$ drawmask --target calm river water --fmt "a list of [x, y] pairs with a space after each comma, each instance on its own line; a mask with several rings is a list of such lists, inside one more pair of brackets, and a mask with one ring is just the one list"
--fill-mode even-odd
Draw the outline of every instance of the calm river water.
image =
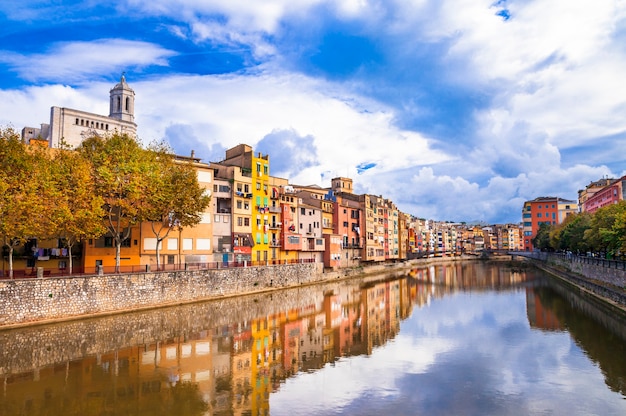
[[0, 332], [0, 416], [37, 415], [292, 415], [626, 415], [626, 320], [623, 315], [585, 297], [537, 270], [512, 270], [505, 264], [465, 263], [414, 269], [403, 275], [379, 276], [170, 308]]

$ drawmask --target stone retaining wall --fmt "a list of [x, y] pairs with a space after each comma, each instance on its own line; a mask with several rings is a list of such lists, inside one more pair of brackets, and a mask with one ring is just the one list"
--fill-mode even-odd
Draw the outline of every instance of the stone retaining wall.
[[96, 315], [186, 303], [227, 296], [259, 292], [265, 290], [286, 287], [290, 287], [327, 280], [323, 272], [323, 265], [319, 263], [304, 263], [265, 267], [252, 267], [225, 269], [91, 276], [38, 278], [39, 279], [0, 280], [0, 328], [52, 320], [59, 320], [82, 316]]
[[611, 285], [626, 288], [626, 271], [621, 269], [608, 267], [601, 264], [596, 264], [585, 262], [577, 261], [576, 258], [562, 258], [554, 256], [547, 257], [547, 263], [556, 266], [566, 268], [568, 271], [579, 274], [588, 279], [598, 280]]

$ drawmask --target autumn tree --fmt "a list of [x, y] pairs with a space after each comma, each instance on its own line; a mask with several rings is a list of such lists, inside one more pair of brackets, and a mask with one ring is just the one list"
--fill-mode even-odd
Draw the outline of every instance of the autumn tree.
[[32, 237], [47, 235], [49, 230], [54, 227], [52, 219], [48, 214], [50, 205], [56, 195], [50, 179], [50, 161], [48, 151], [38, 146], [28, 146], [23, 143], [18, 133], [11, 128], [0, 128], [0, 190], [2, 194], [0, 201], [0, 236], [3, 246], [8, 247], [9, 255], [9, 276], [13, 278], [13, 255], [15, 249]]
[[103, 199], [104, 218], [108, 233], [112, 236], [116, 249], [116, 270], [119, 270], [122, 243], [130, 237], [131, 228], [145, 219], [150, 207], [146, 196], [150, 187], [149, 180], [156, 168], [155, 159], [152, 153], [142, 147], [138, 140], [125, 134], [115, 133], [106, 137], [94, 135], [85, 139], [77, 148], [77, 152], [91, 163], [96, 193]]
[[61, 141], [61, 150], [55, 152], [52, 165], [53, 169], [52, 179], [59, 192], [54, 204], [51, 208], [51, 213], [54, 217], [56, 226], [53, 231], [54, 235], [64, 241], [64, 245], [68, 250], [68, 269], [70, 275], [73, 271], [73, 248], [80, 242], [90, 238], [97, 238], [106, 233], [107, 229], [102, 220], [104, 216], [104, 205], [102, 196], [97, 193], [90, 163], [81, 153], [72, 150]]
[[161, 143], [152, 145], [150, 149], [154, 161], [153, 165], [155, 169], [151, 172], [145, 197], [148, 207], [145, 220], [150, 222], [151, 229], [156, 238], [156, 261], [157, 269], [159, 268], [161, 243], [169, 235], [172, 230], [195, 226], [201, 221], [203, 212], [209, 205], [210, 197], [206, 194], [206, 190], [199, 184], [196, 171], [191, 161], [185, 161], [177, 160], [168, 147]]

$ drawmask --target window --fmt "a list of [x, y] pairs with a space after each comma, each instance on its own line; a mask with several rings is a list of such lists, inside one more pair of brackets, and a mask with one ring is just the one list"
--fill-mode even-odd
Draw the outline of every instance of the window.
[[242, 209], [242, 202], [241, 200], [237, 200], [236, 203], [237, 210], [238, 209]]
[[537, 217], [540, 218], [542, 217], [542, 213], [537, 213]]
[[239, 226], [243, 226], [243, 218], [241, 217], [237, 217], [237, 225]]
[[244, 226], [248, 227], [249, 225], [250, 227], [250, 218], [246, 218], [248, 217], [244, 218]]

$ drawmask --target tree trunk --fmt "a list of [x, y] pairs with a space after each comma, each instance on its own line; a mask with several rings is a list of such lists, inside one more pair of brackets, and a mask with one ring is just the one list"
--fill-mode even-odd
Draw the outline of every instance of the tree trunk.
[[116, 241], [116, 253], [115, 268], [115, 272], [118, 273], [119, 273], [120, 269], [121, 249], [121, 241]]
[[161, 243], [163, 240], [157, 238], [156, 251], [156, 261], [157, 271], [159, 271], [160, 259], [160, 247]]
[[13, 279], [13, 248], [12, 244], [9, 244], [9, 278], [12, 279]]
[[72, 250], [73, 244], [69, 244], [67, 245], [68, 251], [68, 269], [69, 275], [72, 275], [73, 266], [72, 255]]

